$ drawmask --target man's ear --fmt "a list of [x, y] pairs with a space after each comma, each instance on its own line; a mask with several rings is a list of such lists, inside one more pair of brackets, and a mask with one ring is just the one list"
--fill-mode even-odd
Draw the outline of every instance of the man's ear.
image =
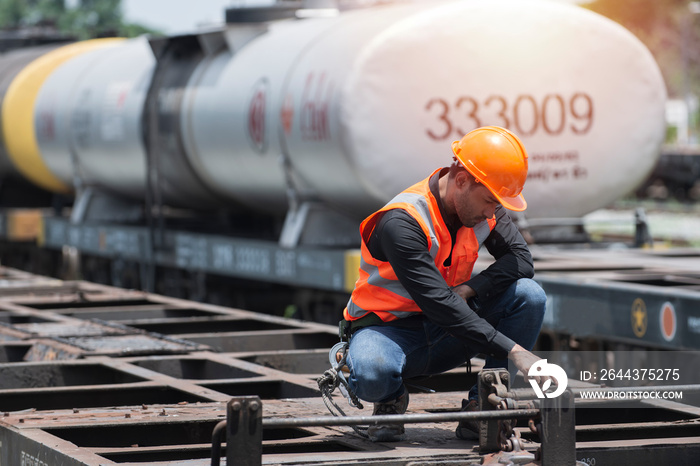
[[459, 189], [463, 189], [469, 182], [469, 178], [468, 174], [464, 171], [460, 169], [455, 176], [455, 184]]

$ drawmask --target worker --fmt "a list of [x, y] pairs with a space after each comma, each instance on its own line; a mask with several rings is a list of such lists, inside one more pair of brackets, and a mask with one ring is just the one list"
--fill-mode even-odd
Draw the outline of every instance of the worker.
[[[404, 414], [410, 398], [403, 380], [441, 373], [464, 364], [478, 354], [487, 355], [485, 368], [507, 367], [508, 358], [524, 375], [539, 358], [530, 352], [541, 329], [546, 299], [545, 291], [532, 279], [534, 272], [532, 258], [526, 243], [506, 210], [523, 211], [527, 205], [521, 192], [527, 176], [528, 163], [526, 150], [518, 137], [504, 128], [489, 126], [475, 129], [452, 144], [453, 162], [451, 166], [435, 170], [430, 176], [405, 190], [361, 223], [361, 260], [359, 276], [341, 321], [350, 338], [346, 362], [350, 372], [349, 385], [359, 398], [374, 403], [374, 415]], [[406, 436], [403, 424], [369, 426], [368, 435], [372, 441], [400, 441]], [[472, 277], [473, 268], [481, 245], [496, 259], [489, 267]], [[462, 421], [457, 428], [456, 435], [464, 439], [478, 438], [477, 422]], [[462, 409], [472, 411], [478, 409], [476, 385], [470, 391]]]

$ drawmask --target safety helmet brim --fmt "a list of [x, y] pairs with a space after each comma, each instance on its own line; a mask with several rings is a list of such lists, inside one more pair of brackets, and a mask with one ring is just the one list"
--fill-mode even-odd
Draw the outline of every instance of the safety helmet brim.
[[508, 198], [500, 196], [496, 193], [489, 189], [492, 193], [499, 201], [504, 207], [510, 210], [518, 212], [524, 211], [527, 207], [527, 203], [522, 194], [520, 194], [517, 196]]

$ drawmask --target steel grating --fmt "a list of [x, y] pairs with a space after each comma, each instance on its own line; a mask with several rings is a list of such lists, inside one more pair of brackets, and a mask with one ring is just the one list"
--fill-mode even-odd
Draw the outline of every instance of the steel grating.
[[[337, 340], [336, 328], [81, 282], [60, 282], [0, 268], [0, 276], [15, 276], [22, 281], [22, 293], [0, 293], [0, 336], [0, 372], [0, 464], [63, 465], [134, 465], [153, 464], [210, 465], [212, 429], [226, 417], [226, 404], [233, 397], [258, 396], [262, 401], [264, 419], [281, 419], [330, 416], [320, 396], [315, 379], [328, 368], [327, 351]], [[266, 428], [262, 434], [262, 460], [264, 464], [462, 464], [498, 462], [498, 455], [480, 455], [475, 442], [458, 440], [454, 435], [455, 421], [406, 425], [407, 440], [395, 444], [371, 443], [344, 426]], [[577, 458], [604, 464], [658, 464], [660, 458], [683, 465], [700, 454], [700, 409], [674, 402], [659, 402], [642, 410], [576, 409]], [[476, 375], [461, 368], [415, 383], [424, 389], [412, 388], [410, 414], [457, 412], [466, 389], [476, 382]], [[535, 451], [538, 440], [525, 425], [517, 428], [528, 450]], [[342, 398], [336, 398], [350, 415], [370, 415], [371, 406], [361, 411], [349, 408]], [[474, 360], [474, 372], [479, 369], [479, 360]]]

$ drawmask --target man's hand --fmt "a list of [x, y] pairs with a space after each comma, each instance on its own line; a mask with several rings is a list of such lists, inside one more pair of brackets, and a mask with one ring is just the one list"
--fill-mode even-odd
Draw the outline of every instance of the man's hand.
[[469, 286], [465, 284], [461, 284], [463, 285], [458, 285], [452, 288], [453, 291], [466, 301], [467, 300], [471, 297], [472, 297], [476, 296], [476, 292]]
[[[526, 381], [531, 379], [528, 375], [531, 366], [542, 359], [519, 345], [517, 343], [511, 350], [508, 355], [508, 357], [522, 373]], [[545, 381], [549, 379], [555, 384], [558, 383], [556, 379], [549, 376], [534, 376], [533, 378], [539, 386], [542, 386]]]

